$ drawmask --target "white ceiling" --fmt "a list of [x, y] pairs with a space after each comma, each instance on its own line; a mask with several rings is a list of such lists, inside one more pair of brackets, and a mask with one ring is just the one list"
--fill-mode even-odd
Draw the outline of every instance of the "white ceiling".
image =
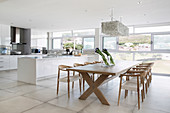
[[0, 24], [9, 24], [15, 26], [27, 28], [39, 29], [46, 30], [53, 30], [57, 31], [64, 30], [78, 29], [95, 28], [99, 28], [102, 21], [110, 21], [110, 9], [114, 7], [115, 11], [114, 12], [114, 16], [117, 20], [121, 15], [123, 18], [123, 23], [126, 25], [133, 25], [146, 24], [159, 23], [170, 22], [170, 0], [140, 0], [142, 3], [138, 5], [139, 0], [4, 0], [0, 0]]

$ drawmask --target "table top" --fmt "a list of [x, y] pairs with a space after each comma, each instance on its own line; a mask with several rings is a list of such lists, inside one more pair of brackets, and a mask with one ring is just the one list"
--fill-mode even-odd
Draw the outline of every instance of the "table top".
[[68, 70], [73, 71], [83, 72], [94, 73], [106, 75], [118, 75], [126, 71], [132, 67], [133, 67], [143, 62], [141, 61], [128, 61], [118, 60], [116, 61], [115, 62], [115, 66], [109, 67], [103, 67], [101, 63], [97, 64], [91, 64], [83, 66], [76, 67], [70, 68], [66, 69]]

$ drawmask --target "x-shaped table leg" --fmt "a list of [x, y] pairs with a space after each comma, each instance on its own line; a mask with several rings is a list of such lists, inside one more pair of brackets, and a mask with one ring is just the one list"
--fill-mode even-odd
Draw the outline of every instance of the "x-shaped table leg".
[[83, 100], [87, 99], [88, 95], [89, 97], [94, 91], [95, 94], [101, 102], [102, 104], [106, 105], [110, 105], [102, 93], [98, 88], [103, 82], [105, 80], [106, 80], [109, 75], [101, 75], [94, 83], [93, 81], [90, 77], [88, 73], [84, 72], [79, 72], [81, 73], [84, 80], [88, 83], [89, 87], [79, 98], [79, 99]]

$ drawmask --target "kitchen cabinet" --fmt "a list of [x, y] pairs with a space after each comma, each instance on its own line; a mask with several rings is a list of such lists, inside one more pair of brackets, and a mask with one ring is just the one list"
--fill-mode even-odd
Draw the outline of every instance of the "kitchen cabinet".
[[[18, 81], [26, 82], [27, 83], [36, 84], [37, 80], [40, 79], [46, 78], [54, 76], [56, 76], [58, 71], [58, 66], [61, 65], [68, 65], [73, 66], [74, 63], [81, 63], [88, 62], [88, 59], [94, 60], [92, 61], [98, 60], [93, 56], [83, 56], [79, 57], [71, 56], [60, 56], [56, 57], [44, 57], [46, 58], [41, 57], [37, 58], [28, 58], [30, 57], [23, 58], [19, 58], [18, 61], [18, 69], [17, 73], [18, 77]], [[90, 57], [92, 58], [89, 58]]]
[[9, 58], [11, 58], [7, 55], [8, 56], [3, 55], [5, 56], [1, 55], [0, 58], [0, 71], [3, 70], [9, 70]]
[[18, 58], [25, 57], [34, 57], [43, 56], [41, 55], [0, 55], [0, 71], [7, 70], [17, 69], [18, 67]]
[[15, 55], [14, 56], [10, 56], [10, 69], [17, 69], [17, 64], [19, 56]]
[[11, 41], [10, 36], [10, 26], [8, 25], [4, 25], [0, 24], [0, 45], [3, 45], [10, 46], [10, 39]]

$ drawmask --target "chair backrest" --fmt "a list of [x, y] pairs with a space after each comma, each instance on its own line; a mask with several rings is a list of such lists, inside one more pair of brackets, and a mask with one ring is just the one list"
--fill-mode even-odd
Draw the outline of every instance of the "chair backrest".
[[92, 63], [96, 64], [97, 63], [101, 63], [101, 61], [95, 61]]
[[142, 74], [141, 72], [141, 77], [146, 77], [146, 76], [148, 72], [148, 70], [144, 71]]
[[144, 66], [145, 67], [150, 66], [151, 68], [154, 64], [154, 62], [149, 62], [151, 63], [143, 63], [138, 66]]
[[73, 66], [76, 67], [80, 66], [84, 66], [84, 64], [74, 63]]
[[72, 66], [63, 65], [59, 65], [58, 68], [59, 70], [66, 71], [67, 68], [72, 68]]
[[135, 71], [132, 73], [125, 72], [125, 73], [120, 75], [121, 79], [123, 77], [126, 77], [126, 81], [130, 79], [132, 77], [140, 77], [138, 78], [142, 80], [142, 78], [146, 77], [148, 73], [148, 70], [144, 70], [139, 73], [138, 72], [140, 71], [136, 71], [136, 74]]
[[84, 65], [95, 64], [92, 62], [84, 62]]
[[125, 73], [129, 73], [134, 74], [136, 73], [140, 73], [141, 74], [146, 71], [148, 74], [150, 72], [151, 68], [150, 66], [143, 67], [141, 66], [137, 66], [133, 68], [132, 68]]

